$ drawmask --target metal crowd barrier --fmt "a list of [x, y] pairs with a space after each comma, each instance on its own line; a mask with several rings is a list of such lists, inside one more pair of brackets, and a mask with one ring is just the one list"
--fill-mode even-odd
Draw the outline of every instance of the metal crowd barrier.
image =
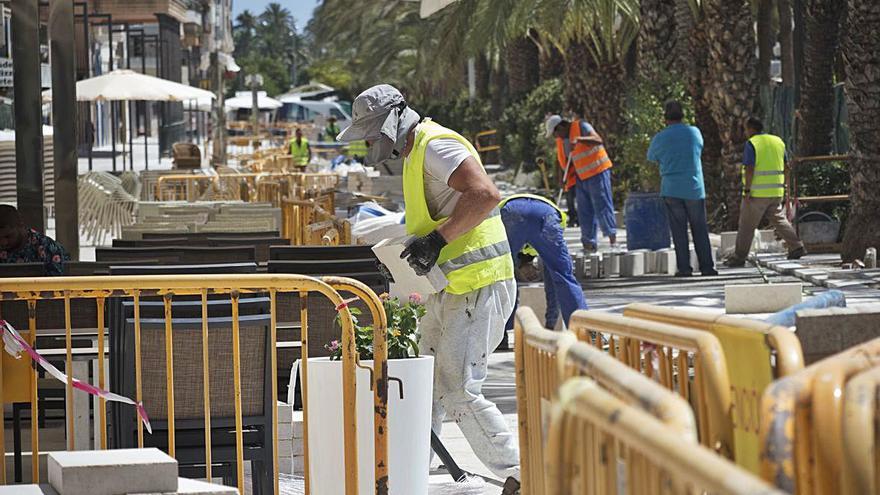
[[709, 493], [727, 495], [783, 494], [761, 480], [706, 448], [686, 439], [635, 405], [629, 405], [587, 378], [573, 378], [563, 385], [559, 393], [559, 403], [553, 410], [549, 436], [547, 469], [551, 495], [589, 494], [594, 495], [626, 493], [632, 495], [682, 493]]
[[351, 224], [345, 219], [340, 220], [332, 213], [334, 204], [333, 192], [325, 194], [320, 194], [312, 198], [302, 199], [286, 199], [281, 201], [282, 215], [282, 237], [289, 239], [294, 246], [315, 245], [344, 245], [351, 244]]
[[790, 375], [804, 368], [804, 360], [800, 342], [790, 329], [753, 320], [639, 303], [627, 305], [623, 312], [626, 316], [710, 332], [717, 338], [723, 349], [728, 368], [733, 405], [732, 417], [734, 431], [735, 459], [737, 464], [756, 474], [760, 472], [759, 450], [760, 400], [761, 395], [774, 379]]
[[338, 175], [329, 173], [312, 173], [277, 171], [264, 171], [266, 172], [221, 173], [214, 175], [186, 174], [174, 174], [159, 176], [155, 188], [155, 201], [197, 201], [205, 192], [204, 187], [198, 187], [199, 183], [208, 182], [207, 188], [211, 188], [214, 195], [224, 199], [231, 199], [249, 202], [272, 202], [273, 206], [281, 206], [281, 200], [285, 197], [292, 199], [307, 199], [334, 191], [338, 183]]
[[[105, 302], [112, 297], [133, 298], [136, 402], [142, 402], [142, 385], [140, 297], [163, 297], [165, 316], [166, 395], [169, 455], [175, 457], [174, 377], [171, 305], [174, 296], [201, 296], [202, 318], [202, 365], [205, 420], [206, 478], [211, 479], [211, 421], [208, 338], [208, 295], [229, 294], [232, 306], [232, 346], [237, 476], [239, 492], [244, 493], [244, 478], [241, 364], [239, 326], [239, 297], [243, 294], [268, 293], [270, 300], [270, 343], [272, 406], [277, 404], [276, 297], [279, 292], [299, 293], [301, 322], [302, 360], [301, 366], [304, 428], [304, 462], [306, 493], [309, 493], [308, 406], [308, 299], [310, 291], [321, 294], [338, 308], [342, 329], [342, 367], [345, 494], [356, 495], [358, 488], [357, 428], [355, 367], [360, 365], [355, 347], [351, 315], [340, 292], [350, 293], [364, 301], [373, 315], [375, 367], [373, 371], [374, 411], [374, 441], [376, 493], [387, 493], [388, 460], [387, 451], [387, 371], [386, 316], [381, 302], [372, 290], [360, 282], [348, 278], [328, 277], [320, 279], [297, 275], [246, 274], [233, 276], [214, 275], [61, 277], [0, 279], [0, 299], [7, 301], [27, 301], [30, 328], [21, 334], [33, 347], [37, 333], [36, 320], [39, 316], [40, 301], [63, 300], [64, 306], [67, 383], [66, 387], [67, 449], [73, 451], [75, 430], [73, 410], [71, 299], [94, 299], [97, 309], [98, 387], [106, 389], [104, 376]], [[15, 397], [26, 397], [31, 407], [32, 480], [39, 483], [39, 437], [37, 381], [29, 357], [23, 356], [23, 366], [0, 366], [0, 396], [5, 404]], [[278, 417], [273, 410], [274, 492], [278, 494]], [[98, 414], [102, 433], [100, 447], [106, 448], [106, 403], [101, 399]], [[6, 484], [4, 433], [0, 428], [0, 453], [4, 463], [0, 468], [0, 482]], [[137, 420], [137, 441], [139, 448], [144, 446], [143, 424]], [[3, 384], [15, 383], [16, 378], [27, 390], [4, 390]], [[17, 375], [4, 377], [3, 370]]]
[[844, 419], [844, 388], [849, 378], [880, 366], [880, 337], [819, 361], [794, 374], [774, 381], [762, 395], [760, 437], [762, 478], [773, 482], [777, 487], [795, 494], [840, 494], [845, 450], [859, 446], [843, 444]]
[[880, 401], [878, 401], [878, 389], [880, 389], [880, 367], [873, 367], [854, 376], [846, 385], [843, 409], [843, 435], [841, 439], [843, 446], [843, 478], [841, 484], [845, 493], [877, 493], [880, 488], [878, 463], [880, 451], [878, 447], [877, 430], [880, 417]]
[[572, 333], [551, 331], [543, 328], [531, 308], [524, 307], [517, 311], [515, 348], [519, 434], [522, 457], [522, 480], [524, 493], [543, 494], [552, 481], [545, 473], [547, 465], [545, 446], [550, 404], [557, 401], [557, 391], [563, 380], [576, 376], [589, 376], [603, 387], [626, 402], [642, 409], [660, 420], [665, 426], [691, 443], [697, 443], [696, 426], [691, 408], [686, 402], [608, 355], [584, 343], [578, 342]]
[[733, 458], [734, 444], [731, 416], [732, 407], [730, 386], [725, 357], [718, 339], [710, 333], [656, 322], [596, 311], [578, 310], [571, 317], [569, 327], [579, 339], [605, 350], [625, 364], [657, 381], [669, 390], [677, 390], [680, 395], [691, 404], [696, 414], [700, 441], [704, 445], [728, 458]]

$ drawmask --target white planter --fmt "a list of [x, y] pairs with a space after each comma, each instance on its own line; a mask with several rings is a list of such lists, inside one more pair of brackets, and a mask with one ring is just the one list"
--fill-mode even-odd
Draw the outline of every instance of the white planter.
[[[395, 381], [389, 381], [388, 426], [389, 466], [389, 493], [399, 495], [421, 495], [427, 493], [429, 469], [433, 373], [433, 357], [423, 356], [418, 358], [388, 360], [389, 376], [402, 379], [404, 398], [400, 399], [399, 384]], [[309, 465], [311, 493], [323, 495], [344, 495], [344, 475], [342, 415], [342, 363], [324, 358], [310, 358], [308, 365], [308, 409]], [[373, 393], [370, 388], [370, 376], [367, 371], [357, 368], [357, 412], [358, 430], [359, 494], [374, 494], [373, 405]], [[372, 366], [372, 361], [362, 361], [363, 365]]]

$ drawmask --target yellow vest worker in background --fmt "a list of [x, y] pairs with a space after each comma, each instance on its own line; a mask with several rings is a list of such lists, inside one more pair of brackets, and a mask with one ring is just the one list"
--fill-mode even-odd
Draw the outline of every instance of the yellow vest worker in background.
[[303, 137], [302, 130], [298, 127], [295, 131], [295, 136], [289, 142], [290, 153], [293, 157], [293, 165], [304, 167], [308, 165], [311, 159], [311, 151], [309, 143], [307, 139]]
[[510, 250], [498, 207], [500, 193], [483, 168], [478, 154], [471, 144], [459, 134], [420, 116], [408, 106], [402, 94], [391, 85], [381, 84], [365, 90], [354, 100], [352, 125], [341, 132], [337, 140], [346, 141], [364, 139], [369, 146], [366, 164], [374, 167], [389, 159], [404, 158], [403, 181], [406, 231], [413, 237], [401, 255], [418, 274], [425, 274], [437, 265], [450, 282], [444, 291], [429, 296], [426, 301], [427, 313], [421, 321], [419, 347], [424, 354], [434, 355], [434, 375], [432, 429], [439, 436], [443, 420], [447, 415], [457, 423], [478, 458], [496, 475], [507, 480], [503, 494], [519, 493], [519, 455], [517, 441], [497, 407], [482, 395], [482, 385], [487, 375], [489, 355], [501, 340], [506, 321], [513, 309], [516, 291]]
[[335, 141], [340, 131], [336, 118], [331, 116], [327, 120], [327, 124], [324, 130], [324, 141]]
[[798, 259], [807, 254], [804, 246], [784, 214], [783, 205], [787, 184], [787, 175], [785, 171], [785, 144], [779, 137], [769, 134], [763, 133], [763, 124], [759, 119], [752, 117], [745, 123], [745, 131], [748, 138], [743, 155], [743, 191], [735, 250], [724, 264], [729, 267], [742, 267], [747, 259], [755, 231], [764, 217], [774, 229], [777, 236], [782, 238], [788, 248], [788, 259]]
[[557, 148], [557, 156], [560, 167], [567, 172], [565, 190], [574, 186], [576, 191], [577, 214], [581, 230], [581, 242], [586, 253], [597, 251], [598, 244], [597, 235], [598, 227], [609, 239], [612, 250], [616, 250], [616, 225], [610, 180], [612, 163], [603, 144], [602, 138], [598, 135], [590, 124], [583, 120], [568, 121], [557, 115], [552, 115], [545, 121], [547, 138], [555, 137]]

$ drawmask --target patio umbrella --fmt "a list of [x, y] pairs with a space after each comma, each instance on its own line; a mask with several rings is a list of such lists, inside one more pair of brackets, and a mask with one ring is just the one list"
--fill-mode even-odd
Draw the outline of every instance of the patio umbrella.
[[[253, 105], [251, 92], [247, 91], [243, 92], [237, 92], [236, 96], [225, 101], [225, 107], [227, 111], [241, 109], [251, 109]], [[257, 97], [257, 104], [259, 109], [270, 110], [281, 108], [283, 106], [283, 102], [270, 97], [263, 91], [259, 91]]]
[[[102, 75], [76, 82], [77, 101], [151, 101], [180, 102], [197, 99], [214, 99], [214, 93], [202, 89], [125, 69], [118, 69]], [[43, 92], [43, 101], [51, 101], [51, 89]], [[113, 149], [113, 162], [115, 171], [115, 137], [111, 142]], [[145, 133], [145, 151], [147, 137]]]

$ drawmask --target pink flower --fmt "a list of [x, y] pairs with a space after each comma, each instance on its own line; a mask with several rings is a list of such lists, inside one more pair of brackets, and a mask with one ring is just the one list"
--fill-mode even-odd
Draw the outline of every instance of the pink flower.
[[335, 352], [340, 348], [340, 344], [338, 340], [334, 340], [329, 343], [329, 344], [327, 348], [329, 352]]
[[422, 304], [422, 299], [421, 295], [415, 292], [414, 292], [409, 295], [409, 300], [411, 303], [418, 304]]

